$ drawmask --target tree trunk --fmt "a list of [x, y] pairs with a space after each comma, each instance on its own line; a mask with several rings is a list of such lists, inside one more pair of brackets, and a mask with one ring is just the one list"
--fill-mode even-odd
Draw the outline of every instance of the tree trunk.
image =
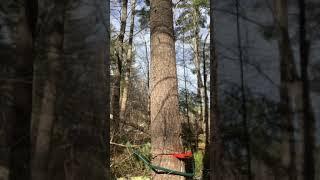
[[[105, 128], [107, 100], [105, 81], [105, 64], [104, 64], [106, 53], [105, 45], [106, 31], [105, 22], [107, 21], [104, 15], [106, 10], [105, 1], [101, 0], [88, 1], [71, 0], [67, 2], [60, 1], [56, 2], [42, 1], [42, 5], [46, 5], [47, 9], [44, 9], [44, 16], [49, 18], [42, 21], [44, 37], [44, 55], [40, 56], [43, 64], [38, 64], [35, 76], [37, 78], [35, 86], [41, 88], [41, 94], [35, 93], [35, 106], [39, 107], [33, 114], [33, 118], [37, 127], [37, 134], [35, 146], [33, 168], [34, 166], [33, 179], [68, 180], [88, 179], [102, 180], [106, 180], [106, 153]], [[44, 166], [41, 169], [40, 164]]]
[[131, 21], [130, 28], [129, 41], [127, 55], [125, 67], [125, 75], [124, 73], [125, 80], [123, 86], [122, 98], [121, 102], [120, 115], [120, 119], [123, 120], [124, 120], [126, 113], [128, 96], [130, 91], [130, 81], [131, 69], [133, 58], [133, 43], [134, 23], [136, 10], [136, 0], [131, 0]]
[[148, 48], [146, 40], [145, 43], [145, 52], [146, 56], [147, 68], [147, 82], [148, 98], [148, 108], [147, 106], [148, 112], [148, 116], [150, 119], [150, 61], [148, 55]]
[[[110, 86], [111, 82], [110, 71], [110, 48], [111, 40], [110, 42], [111, 37], [110, 16], [110, 1], [107, 1], [107, 5], [106, 10], [107, 11], [106, 16], [106, 20], [104, 20], [104, 23], [108, 26], [106, 27], [105, 27], [107, 31], [106, 35], [105, 62], [105, 66], [106, 80], [105, 78], [106, 86], [105, 92], [106, 96], [106, 105], [105, 109], [106, 111], [105, 113], [107, 116], [105, 120], [105, 126], [104, 124], [105, 129], [103, 130], [105, 134], [103, 140], [104, 138], [105, 142], [110, 142], [110, 92]], [[106, 143], [106, 170], [106, 177], [109, 178], [111, 177], [110, 160], [110, 143]]]
[[62, 70], [62, 61], [63, 35], [64, 13], [64, 3], [56, 3], [52, 1], [44, 1], [39, 2], [40, 15], [46, 15], [47, 19], [39, 19], [39, 23], [42, 30], [41, 34], [39, 36], [39, 55], [34, 64], [35, 69], [34, 76], [34, 85], [32, 121], [32, 143], [33, 147], [32, 160], [32, 171], [31, 175], [33, 180], [39, 180], [48, 179], [48, 165], [50, 153], [51, 135], [54, 121], [57, 119], [55, 109], [57, 97], [57, 84], [60, 80], [59, 76]]
[[124, 44], [124, 39], [126, 27], [127, 14], [127, 10], [128, 0], [122, 0], [121, 15], [121, 19], [120, 30], [118, 38], [117, 47], [117, 67], [115, 70], [114, 80], [114, 84], [112, 90], [112, 111], [114, 128], [113, 132], [115, 133], [115, 131], [119, 128], [120, 120], [120, 106], [121, 86], [120, 88], [121, 82], [123, 63], [125, 61]]
[[199, 20], [200, 12], [198, 8], [197, 7], [193, 7], [192, 11], [193, 11], [192, 15], [193, 21], [194, 34], [193, 35], [193, 47], [194, 57], [193, 59], [195, 68], [195, 72], [197, 80], [197, 99], [200, 106], [198, 110], [198, 114], [196, 116], [195, 126], [196, 130], [195, 129], [196, 137], [196, 148], [198, 148], [198, 142], [200, 130], [201, 128], [204, 132], [205, 131], [205, 127], [204, 116], [205, 116], [204, 103], [205, 96], [204, 95], [204, 88], [202, 80], [201, 71], [201, 65], [200, 44], [200, 35]]
[[7, 180], [26, 179], [30, 179], [30, 151], [30, 123], [32, 98], [33, 44], [33, 32], [35, 23], [33, 15], [29, 12], [33, 10], [35, 1], [21, 1], [2, 1], [0, 13], [2, 14], [0, 18], [0, 60], [1, 58], [0, 69], [1, 74], [0, 83], [0, 133], [0, 179]]
[[223, 174], [222, 169], [223, 164], [222, 143], [220, 131], [220, 120], [219, 116], [218, 95], [218, 64], [216, 52], [215, 41], [215, 33], [214, 28], [215, 30], [214, 17], [214, 0], [210, 0], [210, 15], [211, 19], [210, 26], [210, 148], [205, 152], [211, 152], [209, 157], [210, 161], [210, 169], [209, 174], [210, 180], [223, 180]]
[[[185, 56], [185, 35], [183, 32], [183, 37], [182, 42], [183, 46], [182, 49], [183, 68], [184, 85], [185, 93], [185, 101], [186, 109], [185, 107], [187, 122], [188, 126], [191, 130], [191, 126], [189, 114], [189, 101], [188, 94], [189, 92], [187, 86], [187, 77], [186, 70], [187, 66]], [[196, 146], [192, 144], [191, 148], [194, 152], [196, 150], [197, 142], [198, 141], [196, 138]]]
[[[63, 45], [64, 57], [64, 61], [61, 82], [58, 84], [57, 93], [62, 95], [57, 100], [56, 113], [58, 117], [53, 132], [52, 152], [49, 165], [50, 171], [50, 176], [52, 180], [77, 180], [81, 179], [86, 180], [103, 180], [107, 179], [106, 174], [106, 142], [103, 138], [105, 133], [106, 109], [108, 102], [106, 102], [107, 96], [106, 92], [105, 79], [106, 37], [105, 16], [106, 8], [104, 0], [73, 0], [65, 7], [66, 13], [64, 28], [65, 32]], [[56, 172], [64, 172], [61, 179]], [[73, 10], [66, 7], [75, 7]]]
[[[199, 121], [197, 122], [196, 122], [198, 127], [199, 124], [197, 123], [201, 123], [201, 127], [204, 131], [205, 129], [205, 121], [204, 123], [205, 115], [205, 107], [204, 102], [205, 98], [204, 93], [204, 89], [201, 72], [201, 65], [200, 38], [200, 31], [199, 22], [200, 12], [198, 8], [196, 7], [194, 7], [193, 12], [193, 17], [194, 35], [193, 39], [194, 57], [194, 62], [196, 74], [197, 82], [197, 94], [200, 106], [200, 108], [198, 112], [198, 117], [197, 117]], [[198, 128], [197, 131], [199, 131]], [[198, 137], [198, 132], [197, 135]]]
[[299, 41], [300, 57], [301, 77], [303, 89], [302, 90], [303, 114], [303, 119], [302, 117], [304, 133], [304, 155], [303, 174], [304, 180], [315, 180], [315, 159], [314, 155], [315, 145], [315, 120], [314, 115], [312, 111], [312, 106], [310, 100], [310, 96], [309, 79], [308, 75], [309, 55], [310, 43], [307, 38], [306, 31], [306, 5], [304, 0], [298, 0], [299, 8]]
[[203, 81], [204, 97], [204, 102], [203, 100], [204, 107], [203, 112], [204, 110], [204, 115], [203, 115], [205, 127], [205, 142], [206, 146], [209, 146], [210, 137], [209, 124], [209, 120], [208, 113], [209, 115], [208, 108], [208, 102], [207, 85], [207, 77], [206, 60], [206, 52], [205, 54], [206, 48], [206, 42], [209, 35], [209, 33], [208, 33], [204, 41], [203, 50], [203, 75], [204, 83]]
[[[151, 7], [150, 21], [151, 29], [151, 133], [152, 155], [156, 156], [153, 160], [153, 164], [180, 171], [184, 171], [184, 163], [174, 157], [159, 155], [165, 153], [173, 153], [182, 152], [183, 150], [181, 139], [181, 126], [182, 120], [180, 117], [178, 101], [178, 93], [177, 74], [175, 54], [175, 48], [173, 24], [173, 19], [172, 4], [171, 0], [151, 0]], [[154, 174], [153, 180], [165, 180], [169, 179], [176, 180], [181, 180], [186, 178], [180, 176], [165, 174]]]
[[241, 89], [241, 112], [242, 120], [244, 131], [244, 142], [246, 150], [246, 164], [247, 178], [248, 180], [252, 180], [252, 168], [251, 163], [252, 159], [251, 148], [251, 143], [249, 125], [247, 115], [247, 101], [245, 89], [244, 65], [243, 58], [242, 40], [240, 22], [240, 0], [236, 0], [236, 17], [237, 37], [237, 42], [238, 46], [240, 71]]
[[203, 178], [206, 179], [210, 177], [209, 168], [210, 170], [210, 134], [209, 119], [208, 115], [209, 113], [208, 108], [208, 104], [207, 85], [207, 81], [206, 62], [206, 57], [205, 50], [206, 52], [205, 46], [206, 48], [206, 42], [209, 35], [209, 33], [208, 33], [204, 41], [203, 50], [203, 74], [204, 84], [203, 82], [204, 88], [204, 93], [205, 97], [203, 104], [204, 102], [204, 115], [205, 133], [205, 156], [203, 164], [204, 169]]
[[[291, 47], [288, 29], [288, 4], [287, 0], [274, 0], [275, 10], [275, 16], [276, 24], [278, 31], [280, 35], [278, 42], [280, 58], [280, 74], [281, 78], [280, 93], [280, 106], [282, 115], [282, 121], [281, 123], [284, 129], [282, 141], [282, 163], [286, 172], [282, 175], [284, 179], [295, 180], [299, 177], [299, 172], [297, 172], [297, 167], [296, 160], [297, 154], [294, 134], [295, 134], [294, 122], [295, 112], [294, 106], [298, 107], [299, 101], [294, 100], [299, 97], [300, 92], [301, 88], [297, 74], [293, 57], [293, 53]], [[297, 92], [290, 92], [294, 90]]]

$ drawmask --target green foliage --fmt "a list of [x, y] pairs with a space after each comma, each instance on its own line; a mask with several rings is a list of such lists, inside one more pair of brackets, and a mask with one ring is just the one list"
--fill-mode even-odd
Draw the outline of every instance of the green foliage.
[[138, 20], [140, 27], [140, 29], [145, 29], [149, 27], [150, 10], [150, 0], [144, 0], [141, 6], [142, 6], [142, 8], [138, 10], [136, 10], [137, 16], [138, 16]]
[[151, 143], [149, 142], [144, 144], [139, 148], [139, 152], [146, 157], [149, 157], [147, 158], [151, 159]]
[[[184, 113], [186, 116], [186, 110], [188, 107], [189, 113], [196, 114], [198, 109], [200, 106], [200, 99], [197, 95], [197, 94], [186, 89], [181, 89], [179, 93], [179, 105], [180, 111]], [[188, 99], [188, 101], [186, 101], [186, 100], [186, 95]]]
[[139, 21], [140, 29], [147, 29], [145, 28], [149, 27], [149, 23], [150, 13], [149, 6], [144, 6], [146, 7], [141, 8], [143, 9], [137, 10], [137, 14], [139, 18], [138, 21]]
[[179, 8], [190, 8], [191, 6], [195, 8], [208, 8], [209, 6], [209, 0], [186, 0], [181, 2], [176, 6]]
[[197, 30], [198, 32], [200, 28], [205, 28], [205, 26], [207, 18], [202, 12], [201, 14], [201, 9], [208, 8], [209, 4], [208, 0], [186, 0], [188, 1], [183, 1], [178, 4], [176, 7], [182, 11], [179, 15], [176, 21], [176, 35], [179, 40], [183, 34], [186, 42], [190, 41], [193, 37], [195, 37]]
[[[141, 176], [148, 176], [150, 172], [148, 167], [142, 162], [134, 156], [133, 155], [131, 151], [127, 148], [121, 147], [121, 149], [119, 148], [117, 152], [117, 155], [112, 155], [112, 160], [113, 166], [111, 167], [112, 173], [113, 174], [115, 178], [126, 176], [128, 177]], [[151, 152], [150, 154], [151, 149], [151, 145], [150, 143], [146, 143], [137, 148], [140, 153], [148, 158], [151, 158]], [[129, 143], [125, 144], [129, 147], [130, 145]]]
[[200, 177], [202, 176], [203, 162], [203, 156], [204, 156], [202, 151], [198, 151], [193, 154], [194, 155], [195, 167], [195, 177], [198, 178], [196, 177]]
[[200, 8], [204, 8], [209, 6], [209, 1], [207, 0], [193, 0], [193, 2], [194, 6]]

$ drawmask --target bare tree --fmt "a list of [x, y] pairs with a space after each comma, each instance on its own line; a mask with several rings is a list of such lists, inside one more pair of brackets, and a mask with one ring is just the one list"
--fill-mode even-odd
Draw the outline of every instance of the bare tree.
[[112, 90], [112, 111], [114, 128], [116, 129], [119, 127], [120, 119], [120, 104], [121, 86], [120, 88], [123, 68], [123, 62], [125, 62], [126, 55], [125, 57], [125, 55], [124, 40], [126, 28], [127, 16], [127, 12], [128, 0], [122, 0], [121, 13], [121, 17], [120, 30], [117, 41], [117, 55], [116, 66], [114, 74], [114, 82]]
[[126, 112], [127, 103], [128, 97], [128, 92], [130, 89], [130, 78], [132, 65], [133, 57], [133, 42], [134, 30], [135, 22], [134, 24], [135, 19], [136, 9], [136, 0], [131, 0], [131, 10], [130, 25], [129, 40], [128, 45], [127, 56], [125, 66], [124, 79], [122, 96], [120, 112], [120, 117], [123, 121], [124, 120]]

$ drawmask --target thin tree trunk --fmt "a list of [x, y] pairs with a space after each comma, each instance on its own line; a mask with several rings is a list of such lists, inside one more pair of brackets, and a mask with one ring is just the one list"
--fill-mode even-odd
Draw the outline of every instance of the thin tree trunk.
[[199, 9], [195, 8], [193, 10], [193, 17], [194, 35], [193, 40], [194, 58], [194, 62], [196, 75], [197, 81], [197, 98], [199, 102], [200, 106], [199, 111], [198, 109], [197, 119], [195, 123], [196, 125], [196, 148], [198, 148], [198, 146], [199, 128], [205, 130], [204, 113], [204, 90], [201, 73], [201, 64], [200, 45], [200, 38], [199, 19], [200, 14]]
[[136, 0], [131, 0], [131, 21], [130, 28], [129, 41], [127, 55], [125, 67], [125, 75], [124, 73], [125, 80], [124, 80], [122, 96], [120, 112], [120, 119], [123, 120], [124, 120], [126, 113], [128, 96], [130, 91], [130, 79], [133, 57], [133, 38], [134, 28], [135, 22], [134, 24], [135, 18], [136, 10]]
[[[197, 82], [197, 96], [199, 101], [200, 107], [198, 111], [197, 120], [195, 123], [196, 123], [196, 125], [197, 131], [196, 129], [197, 134], [196, 135], [198, 140], [199, 134], [199, 129], [203, 129], [203, 131], [205, 131], [204, 112], [204, 107], [203, 109], [204, 102], [204, 98], [203, 93], [204, 95], [203, 86], [203, 85], [201, 73], [201, 64], [199, 46], [198, 37], [195, 37], [195, 41], [194, 45], [195, 49], [195, 62]], [[196, 147], [198, 148], [198, 143], [197, 141]]]
[[204, 90], [205, 99], [204, 100], [204, 115], [205, 133], [205, 150], [204, 167], [205, 172], [203, 174], [203, 178], [205, 179], [210, 177], [210, 172], [207, 171], [210, 169], [210, 152], [209, 154], [210, 148], [210, 127], [208, 113], [209, 115], [208, 106], [208, 102], [207, 87], [206, 83], [207, 83], [206, 61], [206, 56], [205, 52], [206, 42], [209, 35], [209, 32], [205, 38], [203, 48], [203, 66]]
[[[42, 30], [39, 36], [39, 56], [35, 61], [34, 65], [35, 69], [34, 76], [34, 85], [32, 121], [32, 135], [34, 136], [32, 139], [33, 150], [32, 157], [32, 171], [31, 175], [33, 180], [38, 180], [49, 179], [48, 172], [48, 167], [50, 152], [50, 147], [52, 139], [52, 131], [54, 122], [57, 118], [56, 113], [57, 89], [57, 85], [60, 80], [60, 74], [62, 70], [62, 53], [64, 33], [63, 31], [64, 27], [64, 11], [65, 3], [42, 0], [39, 4], [40, 14], [47, 19], [39, 19], [40, 27]], [[49, 9], [48, 7], [53, 7]]]
[[[45, 56], [41, 56], [44, 62], [43, 66], [39, 64], [35, 76], [40, 79], [35, 87], [42, 87], [42, 93], [38, 99], [38, 103], [42, 105], [33, 115], [38, 118], [36, 122], [38, 122], [36, 145], [34, 155], [35, 159], [34, 163], [35, 171], [32, 172], [34, 177], [42, 180], [46, 179], [55, 180], [89, 180], [93, 179], [98, 180], [105, 180], [107, 171], [106, 164], [106, 146], [105, 135], [106, 107], [108, 107], [108, 102], [106, 102], [108, 89], [105, 86], [105, 66], [104, 62], [106, 57], [105, 40], [106, 39], [105, 14], [106, 9], [104, 0], [84, 1], [73, 0], [66, 2], [60, 2], [56, 3], [49, 1], [40, 5], [47, 5], [48, 9], [44, 9], [44, 14], [48, 13], [47, 16], [40, 16], [50, 18], [47, 21], [43, 20], [44, 42], [49, 43], [44, 46]], [[40, 169], [38, 162], [44, 166]], [[42, 156], [45, 159], [39, 160]], [[50, 13], [52, 11], [56, 13]]]
[[282, 119], [282, 123], [284, 128], [283, 140], [282, 155], [282, 163], [285, 169], [284, 179], [296, 180], [298, 176], [296, 160], [296, 148], [294, 134], [295, 134], [294, 125], [294, 105], [296, 97], [298, 93], [291, 93], [290, 91], [294, 90], [299, 91], [301, 88], [301, 86], [294, 87], [295, 84], [299, 84], [292, 51], [290, 41], [288, 29], [288, 4], [287, 0], [274, 0], [275, 9], [276, 23], [280, 37], [278, 41], [279, 46], [280, 62], [280, 74], [281, 78], [280, 95]]
[[237, 39], [239, 55], [240, 67], [241, 90], [241, 112], [243, 124], [244, 132], [245, 147], [247, 152], [246, 157], [246, 161], [247, 169], [246, 167], [247, 173], [247, 178], [248, 180], [252, 180], [251, 160], [251, 153], [249, 128], [248, 124], [247, 111], [246, 103], [244, 75], [244, 65], [243, 60], [242, 43], [240, 27], [240, 11], [239, 13], [240, 5], [240, 0], [236, 0], [236, 5], [237, 23]]
[[[165, 153], [175, 153], [183, 151], [182, 143], [180, 138], [182, 121], [179, 111], [178, 102], [178, 93], [177, 74], [175, 54], [175, 48], [173, 24], [173, 19], [172, 4], [171, 0], [151, 0], [151, 12], [150, 16], [151, 34], [151, 133], [152, 155], [157, 157], [153, 159], [153, 164], [180, 171], [184, 171], [184, 163], [177, 159], [170, 156], [156, 156], [157, 155]], [[153, 179], [156, 180], [166, 180], [170, 179], [175, 180], [180, 180], [185, 179], [184, 177], [167, 174], [154, 174]]]
[[210, 135], [209, 126], [209, 120], [208, 113], [209, 115], [208, 108], [208, 103], [207, 86], [207, 78], [206, 61], [206, 52], [205, 54], [206, 48], [206, 42], [209, 34], [209, 32], [205, 38], [203, 48], [203, 75], [204, 83], [203, 81], [204, 97], [204, 114], [203, 119], [204, 117], [205, 131], [206, 137], [205, 142], [206, 140], [206, 146], [209, 146], [210, 140], [209, 140]]
[[105, 122], [107, 118], [106, 110], [107, 106], [107, 89], [104, 82], [106, 82], [105, 75], [106, 45], [106, 29], [105, 25], [106, 19], [106, 4], [105, 0], [72, 0], [65, 6], [66, 12], [64, 27], [65, 32], [63, 45], [64, 59], [61, 82], [57, 83], [57, 94], [62, 95], [57, 98], [56, 113], [59, 118], [56, 121], [52, 135], [55, 139], [52, 143], [50, 160], [49, 164], [50, 176], [52, 180], [103, 180], [107, 179], [106, 174], [106, 140], [103, 139], [105, 132]]
[[315, 180], [315, 159], [314, 155], [315, 143], [315, 122], [314, 115], [312, 111], [312, 106], [310, 100], [310, 96], [309, 79], [308, 75], [309, 55], [310, 43], [307, 38], [306, 31], [306, 5], [304, 0], [298, 0], [299, 8], [299, 43], [300, 55], [301, 77], [303, 88], [302, 94], [303, 104], [303, 119], [304, 127], [303, 125], [304, 131], [304, 161], [303, 170], [304, 180]]
[[145, 50], [147, 65], [147, 83], [148, 91], [150, 88], [150, 62], [148, 56], [148, 48], [146, 40], [145, 42]]
[[113, 94], [112, 101], [112, 111], [114, 128], [113, 132], [119, 128], [120, 120], [120, 106], [121, 86], [120, 88], [121, 82], [122, 72], [123, 66], [123, 62], [125, 62], [124, 40], [127, 18], [127, 12], [128, 0], [122, 0], [121, 15], [121, 19], [120, 30], [118, 38], [117, 47], [118, 48], [117, 53], [117, 67], [115, 70], [114, 81], [114, 85], [112, 89], [112, 96]]
[[218, 64], [216, 52], [215, 41], [215, 33], [214, 28], [215, 30], [214, 17], [214, 6], [215, 0], [210, 0], [210, 57], [210, 149], [205, 152], [210, 152], [209, 160], [210, 158], [210, 170], [209, 172], [210, 180], [223, 180], [223, 174], [222, 169], [223, 164], [222, 143], [220, 127], [219, 107], [218, 104]]
[[[183, 59], [182, 57], [183, 61], [184, 69], [183, 68], [184, 84], [185, 94], [186, 110], [186, 116], [188, 125], [191, 130], [190, 126], [191, 127], [189, 115], [189, 101], [188, 94], [189, 92], [187, 88], [187, 81], [186, 66], [187, 66], [185, 58], [185, 37], [183, 33]], [[196, 142], [197, 144], [197, 140], [196, 138]]]
[[147, 61], [147, 82], [148, 98], [148, 103], [147, 101], [148, 105], [147, 107], [148, 111], [148, 116], [150, 119], [150, 61], [148, 57], [148, 48], [146, 40], [144, 43], [145, 45], [146, 63]]
[[110, 73], [110, 41], [111, 32], [110, 21], [110, 1], [107, 1], [106, 4], [107, 5], [106, 10], [107, 11], [106, 16], [106, 20], [104, 20], [104, 24], [105, 23], [107, 27], [105, 27], [107, 31], [106, 36], [106, 45], [105, 52], [106, 50], [105, 57], [105, 64], [106, 80], [105, 78], [106, 86], [106, 91], [105, 89], [106, 95], [106, 108], [105, 106], [106, 111], [106, 115], [105, 124], [103, 127], [105, 127], [104, 132], [105, 134], [103, 139], [107, 142], [106, 144], [106, 166], [106, 177], [109, 178], [111, 177], [110, 160], [110, 143], [107, 143], [110, 142], [110, 98], [110, 86], [111, 82]]
[[35, 22], [33, 16], [30, 12], [35, 2], [33, 1], [21, 1], [3, 1], [1, 5], [0, 30], [0, 60], [1, 58], [0, 67], [1, 76], [0, 81], [0, 131], [0, 179], [7, 180], [26, 179], [30, 179], [30, 132], [30, 123], [32, 98], [33, 44], [33, 33]]
[[[182, 41], [183, 47], [182, 46], [183, 66], [183, 73], [184, 81], [185, 99], [186, 106], [185, 109], [186, 113], [187, 123], [189, 129], [192, 130], [192, 125], [190, 121], [189, 111], [190, 113], [189, 106], [189, 93], [187, 85], [187, 73], [186, 71], [187, 65], [185, 57], [185, 35], [183, 32], [183, 37]], [[195, 133], [195, 140], [194, 144], [190, 142], [189, 141], [188, 147], [189, 145], [191, 149], [194, 153], [197, 149], [198, 142], [198, 138], [197, 134], [198, 134], [197, 124], [195, 124], [196, 126]], [[191, 133], [191, 136], [194, 136], [194, 134]], [[193, 137], [192, 138], [193, 140]]]
[[16, 109], [16, 115], [18, 115], [16, 121], [13, 121], [13, 132], [11, 142], [11, 170], [10, 179], [13, 180], [23, 179], [27, 180], [30, 179], [30, 133], [31, 117], [32, 95], [32, 80], [34, 52], [35, 27], [36, 23], [37, 2], [34, 0], [27, 1], [20, 1], [22, 6], [20, 10], [17, 29], [16, 46], [17, 49], [16, 54], [17, 56], [16, 63], [18, 79], [24, 79], [27, 83], [17, 83], [14, 88]]

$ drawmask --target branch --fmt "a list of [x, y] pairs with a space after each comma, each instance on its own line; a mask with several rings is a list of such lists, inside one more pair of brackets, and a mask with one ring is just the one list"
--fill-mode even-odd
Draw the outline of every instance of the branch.
[[[110, 144], [113, 145], [121, 147], [128, 148], [128, 146], [126, 145], [117, 143], [110, 141]], [[132, 147], [139, 147], [142, 145], [129, 145]]]

